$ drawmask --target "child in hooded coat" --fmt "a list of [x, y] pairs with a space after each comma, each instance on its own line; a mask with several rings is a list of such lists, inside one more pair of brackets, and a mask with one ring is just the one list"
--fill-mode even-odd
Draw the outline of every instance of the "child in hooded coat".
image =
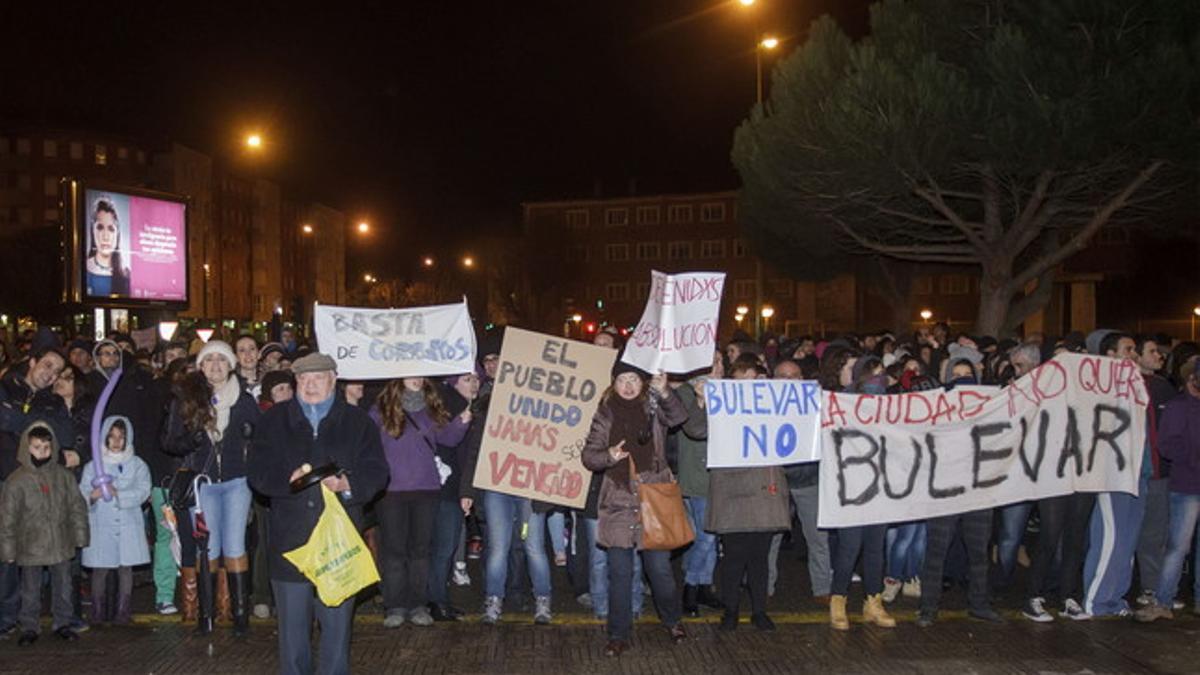
[[[79, 488], [89, 504], [91, 544], [82, 551], [82, 564], [92, 569], [93, 624], [112, 618], [115, 623], [126, 624], [131, 620], [132, 567], [149, 563], [150, 557], [141, 506], [149, 499], [152, 485], [149, 468], [144, 461], [135, 455], [132, 425], [124, 416], [110, 416], [103, 421], [101, 437], [103, 444], [102, 460], [105, 473], [112, 477], [112, 500], [105, 501], [99, 489], [91, 486], [96, 473], [94, 460], [84, 466]], [[115, 612], [109, 612], [105, 590], [109, 573], [113, 569], [118, 569], [118, 591]]]

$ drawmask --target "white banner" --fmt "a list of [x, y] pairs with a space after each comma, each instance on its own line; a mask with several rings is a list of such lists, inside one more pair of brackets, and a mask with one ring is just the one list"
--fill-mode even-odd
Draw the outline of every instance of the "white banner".
[[714, 380], [706, 381], [704, 400], [708, 418], [707, 467], [712, 468], [732, 468], [781, 465], [820, 460], [820, 410], [821, 390], [818, 382], [795, 380]]
[[977, 388], [927, 391], [885, 396], [826, 393], [822, 403], [822, 445], [819, 526], [840, 527], [918, 520], [1073, 493], [1117, 491], [1137, 495], [1145, 439], [1147, 390], [1135, 363], [1113, 358], [1064, 353], [995, 393]]
[[716, 345], [719, 312], [725, 274], [701, 272], [671, 275], [652, 270], [650, 294], [640, 322], [627, 343], [622, 360], [652, 374], [661, 371], [672, 373], [685, 373], [711, 366]]
[[380, 309], [315, 305], [314, 324], [320, 351], [333, 357], [338, 365], [338, 378], [351, 380], [452, 375], [475, 370], [476, 343], [465, 297], [462, 303], [400, 309]]

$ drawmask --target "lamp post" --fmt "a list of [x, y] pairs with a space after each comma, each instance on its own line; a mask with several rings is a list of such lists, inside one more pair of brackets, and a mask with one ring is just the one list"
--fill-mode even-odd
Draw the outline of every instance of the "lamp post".
[[760, 312], [761, 316], [763, 320], [763, 327], [768, 329], [770, 319], [772, 318], [775, 312], [774, 308], [768, 305], [769, 306], [763, 306]]

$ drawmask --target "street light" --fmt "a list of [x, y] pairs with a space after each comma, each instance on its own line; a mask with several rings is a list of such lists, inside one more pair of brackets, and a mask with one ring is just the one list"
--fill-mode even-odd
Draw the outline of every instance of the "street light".
[[581, 314], [575, 313], [571, 318], [571, 319], [575, 324], [579, 324], [582, 320], [583, 318]]
[[775, 37], [767, 36], [760, 41], [759, 46], [764, 49], [771, 50], [776, 48], [779, 44], [779, 40]]
[[463, 257], [462, 262], [463, 266], [467, 268], [471, 268], [475, 266], [475, 261], [473, 257], [468, 255]]
[[1200, 317], [1200, 305], [1194, 307], [1192, 312], [1191, 319], [1191, 340], [1194, 341], [1196, 340], [1196, 323], [1197, 317]]
[[919, 314], [919, 315], [927, 324], [933, 315], [932, 311], [928, 309], [922, 309]]
[[253, 150], [261, 149], [263, 142], [261, 135], [257, 133], [251, 133], [246, 137], [245, 142], [247, 147]]
[[737, 314], [740, 316], [747, 314], [749, 311], [749, 307], [745, 305], [739, 305], [736, 309]]
[[370, 230], [370, 226], [368, 222], [362, 221], [357, 224], [357, 229], [360, 234], [367, 234]]
[[304, 234], [309, 235], [314, 232], [314, 228], [309, 224], [303, 224], [301, 229]]
[[764, 306], [761, 311], [761, 314], [764, 319], [769, 319], [774, 316], [775, 310], [770, 306]]
[[755, 0], [739, 0], [740, 4], [746, 7], [749, 7], [755, 4]]
[[429, 268], [433, 267], [435, 263], [434, 258], [427, 256], [423, 258], [422, 263], [424, 267]]

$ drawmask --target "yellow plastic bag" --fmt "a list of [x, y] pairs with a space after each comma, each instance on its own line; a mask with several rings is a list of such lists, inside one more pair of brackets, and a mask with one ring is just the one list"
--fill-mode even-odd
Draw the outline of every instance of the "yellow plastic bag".
[[326, 606], [337, 606], [364, 588], [381, 580], [370, 551], [336, 496], [326, 486], [321, 486], [324, 503], [324, 510], [307, 542], [302, 546], [282, 555], [313, 583], [320, 599]]

